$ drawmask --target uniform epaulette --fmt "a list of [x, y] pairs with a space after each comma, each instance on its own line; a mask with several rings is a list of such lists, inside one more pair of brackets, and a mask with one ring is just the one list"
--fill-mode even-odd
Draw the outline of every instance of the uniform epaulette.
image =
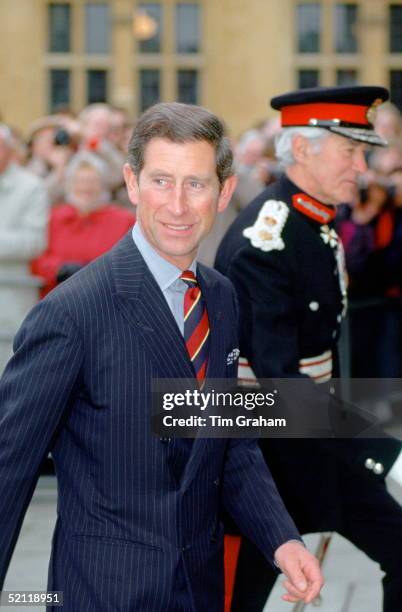
[[253, 226], [243, 229], [243, 235], [250, 239], [252, 246], [263, 251], [282, 250], [286, 247], [281, 235], [289, 213], [289, 207], [285, 202], [277, 200], [268, 200], [263, 205]]

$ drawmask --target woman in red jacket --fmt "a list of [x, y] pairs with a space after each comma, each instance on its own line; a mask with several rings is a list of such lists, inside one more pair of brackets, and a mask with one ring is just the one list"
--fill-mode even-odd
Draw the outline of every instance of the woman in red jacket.
[[52, 209], [49, 225], [48, 248], [43, 254], [32, 261], [31, 269], [33, 274], [42, 277], [45, 283], [42, 293], [42, 297], [60, 282], [85, 265], [111, 248], [132, 226], [135, 220], [134, 214], [126, 209], [108, 203], [109, 194], [104, 185], [104, 177], [107, 171], [102, 160], [90, 152], [80, 152], [74, 156], [67, 167], [65, 176], [66, 184], [67, 202], [59, 205]]

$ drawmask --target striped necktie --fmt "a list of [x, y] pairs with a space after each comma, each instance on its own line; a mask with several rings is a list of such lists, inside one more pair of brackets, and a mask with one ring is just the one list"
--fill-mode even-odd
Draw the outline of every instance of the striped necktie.
[[187, 289], [184, 297], [184, 338], [189, 356], [194, 368], [196, 378], [200, 381], [204, 381], [207, 369], [209, 346], [209, 335], [210, 331], [207, 310], [196, 277], [192, 271], [187, 270], [182, 273], [180, 277], [187, 285]]

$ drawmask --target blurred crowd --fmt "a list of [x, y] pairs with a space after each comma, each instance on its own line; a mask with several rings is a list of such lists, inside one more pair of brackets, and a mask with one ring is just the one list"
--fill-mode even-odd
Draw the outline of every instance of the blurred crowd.
[[0, 221], [0, 272], [22, 272], [26, 269], [43, 280], [42, 295], [84, 265], [110, 248], [134, 224], [134, 210], [128, 201], [123, 179], [122, 168], [125, 161], [128, 140], [133, 129], [124, 110], [103, 104], [95, 104], [87, 107], [77, 117], [67, 110], [40, 119], [31, 124], [27, 140], [14, 128], [1, 124], [0, 131], [0, 197], [2, 214]]
[[[104, 104], [91, 104], [77, 116], [67, 109], [35, 121], [25, 138], [15, 127], [0, 123], [0, 285], [2, 275], [28, 273], [41, 278], [43, 295], [90, 261], [110, 248], [135, 223], [134, 209], [128, 200], [122, 172], [133, 124], [123, 109]], [[402, 293], [402, 118], [397, 108], [387, 102], [377, 110], [376, 131], [389, 142], [389, 147], [370, 150], [367, 157], [368, 170], [361, 179], [359, 194], [355, 201], [340, 206], [335, 224], [344, 246], [349, 283], [350, 310], [351, 374], [357, 377], [400, 377], [402, 369], [401, 297]], [[262, 122], [248, 130], [234, 143], [236, 171], [240, 180], [231, 205], [218, 219], [212, 233], [201, 246], [200, 260], [212, 266], [218, 244], [227, 228], [243, 208], [270, 183], [275, 181], [280, 172], [274, 153], [274, 140], [281, 126], [276, 119]]]
[[390, 104], [385, 104], [377, 111], [376, 128], [379, 134], [389, 142], [386, 148], [376, 147], [368, 155], [368, 168], [361, 180], [359, 194], [355, 201], [339, 208], [337, 218], [337, 228], [343, 244], [349, 280], [349, 295], [350, 367], [352, 375], [357, 378], [399, 378], [402, 374], [402, 319], [401, 306], [402, 284], [402, 120], [399, 110]]

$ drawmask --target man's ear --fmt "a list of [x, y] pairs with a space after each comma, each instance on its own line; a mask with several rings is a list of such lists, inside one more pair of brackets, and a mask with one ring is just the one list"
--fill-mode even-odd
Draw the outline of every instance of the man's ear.
[[236, 175], [232, 175], [226, 179], [222, 186], [219, 197], [217, 211], [222, 213], [226, 209], [230, 201], [238, 183], [238, 179]]
[[139, 189], [138, 180], [136, 175], [131, 167], [128, 163], [124, 163], [123, 170], [124, 179], [126, 184], [128, 195], [130, 200], [133, 205], [137, 205], [139, 197]]
[[310, 144], [308, 140], [303, 136], [297, 133], [292, 140], [292, 152], [294, 159], [297, 163], [303, 164], [309, 156], [310, 152]]

